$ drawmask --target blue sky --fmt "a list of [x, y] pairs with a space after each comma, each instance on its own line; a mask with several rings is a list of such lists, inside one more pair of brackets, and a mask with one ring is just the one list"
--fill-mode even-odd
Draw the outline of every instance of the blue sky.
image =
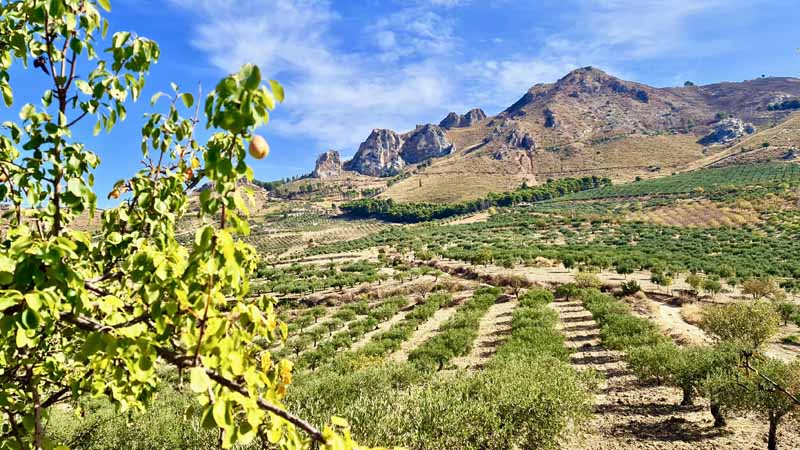
[[[111, 31], [130, 30], [160, 42], [162, 58], [152, 71], [143, 100], [129, 108], [129, 118], [112, 133], [91, 143], [104, 162], [97, 174], [100, 191], [106, 192], [114, 181], [136, 170], [140, 157], [138, 146], [141, 115], [149, 109], [148, 96], [159, 90], [168, 90], [170, 80], [186, 88], [202, 85], [207, 89], [245, 62], [257, 63], [265, 74], [285, 84], [287, 101], [274, 112], [272, 122], [262, 131], [272, 145], [271, 157], [253, 164], [258, 179], [275, 179], [309, 172], [317, 155], [330, 147], [338, 150], [350, 157], [373, 128], [411, 129], [417, 123], [438, 122], [449, 110], [460, 112], [479, 106], [491, 115], [511, 104], [536, 83], [554, 81], [573, 68], [592, 65], [617, 76], [657, 86], [744, 80], [764, 75], [795, 76], [800, 72], [800, 39], [794, 31], [800, 20], [800, 9], [795, 0], [744, 1], [740, 0], [529, 0], [112, 0]], [[34, 72], [14, 72], [17, 99], [12, 111], [0, 109], [0, 120], [10, 119], [25, 102], [37, 102], [48, 79]], [[77, 137], [91, 137], [89, 124]]]

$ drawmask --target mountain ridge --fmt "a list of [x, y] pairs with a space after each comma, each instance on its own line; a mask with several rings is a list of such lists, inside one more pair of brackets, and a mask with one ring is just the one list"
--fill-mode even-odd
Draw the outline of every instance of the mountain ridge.
[[[473, 181], [477, 175], [498, 179], [496, 183], [486, 183], [466, 196], [476, 196], [490, 190], [506, 190], [524, 182], [537, 183], [540, 178], [556, 178], [569, 173], [597, 174], [619, 179], [631, 179], [637, 176], [654, 176], [663, 168], [675, 170], [734, 145], [743, 139], [785, 121], [795, 111], [769, 107], [800, 96], [800, 79], [789, 77], [767, 77], [739, 82], [722, 82], [705, 85], [687, 84], [681, 87], [654, 87], [616, 77], [594, 67], [584, 67], [572, 71], [553, 83], [540, 83], [533, 86], [514, 103], [493, 117], [476, 108], [462, 115], [450, 113], [438, 124], [425, 124], [405, 133], [377, 128], [361, 145], [352, 159], [342, 163], [341, 170], [326, 171], [338, 177], [347, 177], [351, 173], [377, 177], [400, 177], [405, 178], [380, 195], [403, 200], [420, 200], [438, 196], [423, 186], [425, 178], [462, 174]], [[443, 185], [445, 180], [437, 180], [431, 187]], [[416, 193], [411, 195], [407, 192], [412, 184]]]

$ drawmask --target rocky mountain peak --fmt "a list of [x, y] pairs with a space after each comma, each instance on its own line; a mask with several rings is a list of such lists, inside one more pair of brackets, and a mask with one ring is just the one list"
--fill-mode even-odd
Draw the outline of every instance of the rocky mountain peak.
[[439, 127], [444, 129], [461, 128], [469, 127], [481, 121], [485, 120], [487, 116], [483, 110], [479, 108], [475, 108], [462, 115], [458, 115], [456, 112], [451, 112], [440, 122]]
[[345, 169], [355, 171], [365, 175], [380, 177], [385, 176], [393, 176], [399, 173], [405, 165], [405, 161], [401, 158], [400, 153], [403, 142], [400, 136], [392, 130], [386, 129], [374, 129], [366, 141], [362, 143], [353, 159], [345, 165]]
[[316, 162], [314, 171], [312, 172], [312, 176], [316, 178], [330, 178], [339, 176], [344, 168], [338, 151], [333, 150], [329, 150], [319, 156]]

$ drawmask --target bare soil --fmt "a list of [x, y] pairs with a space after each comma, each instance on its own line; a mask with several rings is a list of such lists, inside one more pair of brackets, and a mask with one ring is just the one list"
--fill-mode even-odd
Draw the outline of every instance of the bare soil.
[[473, 344], [471, 352], [466, 356], [455, 358], [452, 363], [457, 367], [464, 369], [481, 369], [493, 355], [498, 347], [511, 333], [511, 317], [514, 310], [518, 306], [518, 301], [509, 301], [492, 305], [480, 321], [478, 335]]
[[[706, 405], [680, 406], [681, 396], [679, 389], [643, 383], [630, 373], [621, 353], [606, 349], [600, 342], [598, 325], [580, 302], [558, 301], [551, 306], [559, 313], [561, 321], [560, 328], [567, 338], [567, 345], [575, 350], [571, 363], [579, 370], [595, 370], [605, 378], [595, 404], [595, 412], [584, 436], [574, 436], [562, 445], [563, 449], [580, 450], [715, 450], [719, 449], [758, 450], [766, 448], [767, 421], [753, 417], [730, 417], [728, 426], [722, 429], [713, 427], [713, 421]], [[779, 429], [779, 444], [782, 449], [800, 449], [800, 434], [797, 420], [786, 419]]]

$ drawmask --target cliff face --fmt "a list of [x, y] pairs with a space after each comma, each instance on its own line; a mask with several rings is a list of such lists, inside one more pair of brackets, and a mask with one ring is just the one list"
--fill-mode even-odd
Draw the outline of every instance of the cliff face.
[[360, 146], [358, 151], [353, 159], [345, 164], [345, 168], [365, 175], [383, 177], [396, 175], [408, 164], [415, 164], [431, 158], [444, 156], [450, 154], [454, 148], [453, 144], [449, 142], [443, 130], [438, 126], [430, 124], [418, 126], [415, 130], [401, 135], [391, 130], [383, 129], [375, 129], [370, 135]]
[[416, 128], [413, 132], [406, 134], [401, 152], [401, 156], [406, 163], [411, 164], [415, 164], [431, 158], [445, 156], [451, 153], [455, 146], [449, 142], [443, 130], [439, 126], [428, 124]]
[[400, 153], [403, 143], [402, 139], [396, 132], [386, 129], [375, 129], [361, 145], [352, 160], [345, 164], [345, 168], [365, 175], [378, 177], [393, 176], [399, 173], [405, 166], [405, 161], [401, 158]]
[[316, 178], [332, 178], [341, 175], [343, 168], [342, 162], [339, 153], [334, 150], [329, 150], [319, 156], [316, 162], [314, 171], [312, 172], [312, 176]]

